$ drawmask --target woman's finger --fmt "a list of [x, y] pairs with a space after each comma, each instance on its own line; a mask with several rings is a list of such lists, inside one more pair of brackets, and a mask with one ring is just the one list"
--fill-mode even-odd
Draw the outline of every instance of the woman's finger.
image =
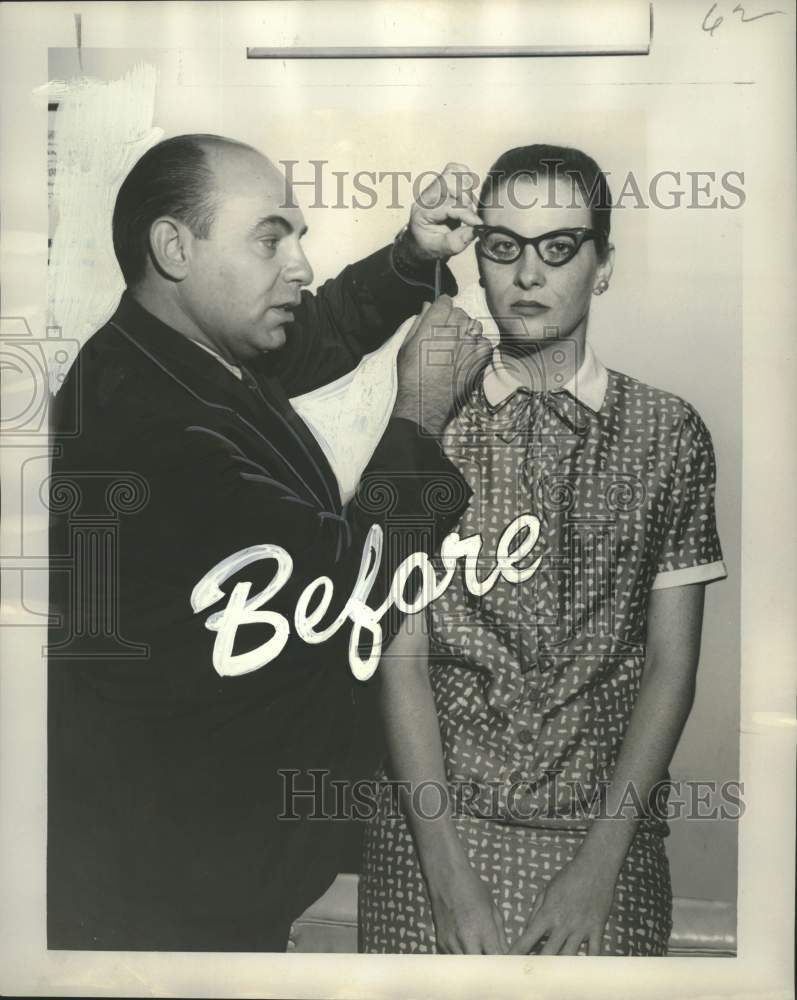
[[588, 948], [588, 954], [591, 956], [599, 956], [602, 952], [602, 934], [596, 930], [591, 933], [589, 937]]
[[483, 953], [482, 945], [480, 935], [476, 932], [469, 930], [463, 934], [461, 938], [462, 944], [462, 953], [468, 955], [479, 955]]
[[529, 921], [526, 929], [518, 940], [514, 943], [510, 949], [510, 954], [528, 954], [531, 950], [545, 935], [550, 930], [548, 921], [538, 916]]
[[463, 954], [463, 946], [458, 933], [457, 934], [453, 934], [448, 944], [447, 954], [457, 954], [455, 955]]
[[510, 954], [528, 954], [532, 947], [537, 943], [547, 930], [547, 925], [545, 921], [538, 918], [545, 899], [545, 890], [543, 889], [538, 894], [535, 899], [524, 931], [509, 949]]
[[545, 889], [542, 889], [535, 898], [529, 917], [529, 923], [536, 916], [544, 903], [546, 894]]
[[490, 923], [485, 926], [482, 932], [481, 946], [478, 950], [478, 953], [488, 955], [500, 954], [502, 951], [497, 930], [494, 924]]
[[542, 950], [541, 954], [546, 955], [555, 955], [559, 954], [561, 949], [569, 937], [568, 931], [564, 930], [552, 930]]
[[507, 953], [509, 949], [508, 941], [506, 935], [503, 916], [497, 907], [493, 906], [492, 914], [495, 925], [500, 949], [503, 954]]
[[577, 955], [584, 939], [584, 935], [580, 933], [576, 933], [569, 936], [560, 950], [558, 954], [574, 956]]

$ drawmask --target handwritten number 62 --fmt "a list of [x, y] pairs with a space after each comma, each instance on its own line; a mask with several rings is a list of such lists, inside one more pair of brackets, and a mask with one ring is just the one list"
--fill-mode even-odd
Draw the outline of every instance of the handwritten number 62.
[[[714, 31], [723, 23], [724, 17], [720, 14], [714, 15], [718, 5], [715, 1], [704, 16], [702, 24], [702, 29], [713, 36]], [[738, 13], [740, 17], [740, 22], [747, 23], [778, 14], [784, 14], [787, 12], [780, 10], [773, 10], [755, 15], [747, 16], [741, 3], [736, 3], [731, 13]], [[709, 20], [714, 16], [714, 20]]]

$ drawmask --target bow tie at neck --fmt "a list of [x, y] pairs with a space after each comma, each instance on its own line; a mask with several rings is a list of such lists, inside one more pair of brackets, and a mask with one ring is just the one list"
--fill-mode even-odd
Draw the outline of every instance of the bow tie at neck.
[[567, 390], [549, 390], [535, 391], [520, 386], [498, 405], [490, 405], [480, 385], [478, 395], [481, 406], [490, 420], [498, 437], [506, 443], [510, 443], [521, 435], [528, 433], [543, 433], [546, 412], [553, 416], [573, 433], [581, 435], [588, 431], [590, 408]]

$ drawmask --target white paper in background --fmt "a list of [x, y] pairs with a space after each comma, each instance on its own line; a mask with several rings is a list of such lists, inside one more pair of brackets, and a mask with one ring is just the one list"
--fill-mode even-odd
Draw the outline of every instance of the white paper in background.
[[82, 76], [70, 82], [52, 81], [47, 88], [48, 101], [59, 106], [51, 115], [53, 132], [50, 157], [55, 167], [52, 192], [52, 243], [50, 250], [48, 285], [48, 326], [59, 328], [61, 338], [82, 343], [112, 315], [125, 286], [114, 255], [110, 222], [118, 188], [136, 160], [163, 136], [163, 129], [153, 127], [154, 104], [158, 75], [155, 67], [141, 63], [118, 79], [108, 81]]

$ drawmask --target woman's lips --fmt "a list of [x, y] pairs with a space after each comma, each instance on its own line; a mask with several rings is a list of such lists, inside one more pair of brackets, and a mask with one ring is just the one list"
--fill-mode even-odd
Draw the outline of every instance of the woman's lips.
[[521, 300], [513, 303], [512, 308], [513, 312], [528, 316], [534, 316], [542, 313], [548, 311], [549, 307], [536, 301], [529, 301]]

